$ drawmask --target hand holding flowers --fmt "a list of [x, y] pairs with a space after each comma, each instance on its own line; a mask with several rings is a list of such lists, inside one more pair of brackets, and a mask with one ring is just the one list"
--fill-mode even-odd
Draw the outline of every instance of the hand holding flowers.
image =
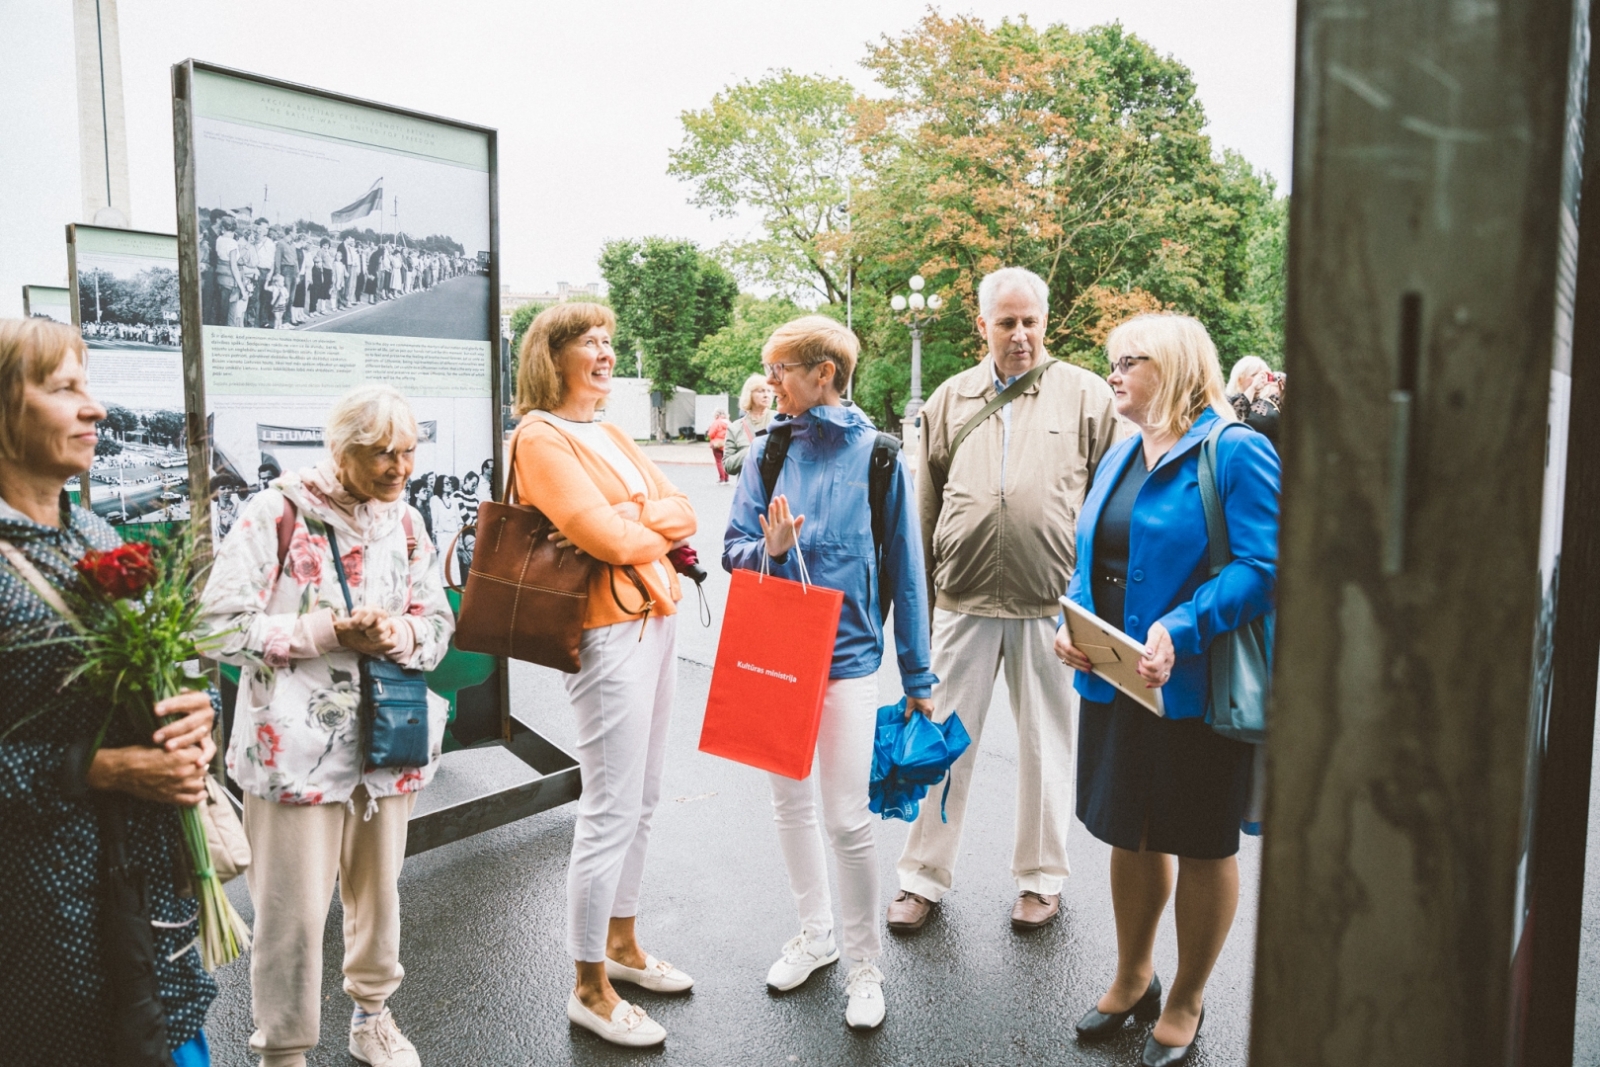
[[158, 703], [154, 709], [158, 720], [174, 719], [152, 735], [152, 745], [99, 749], [86, 772], [87, 783], [92, 789], [121, 792], [146, 801], [194, 807], [206, 798], [206, 777], [216, 747], [210, 736], [214, 714], [207, 693], [189, 692]]

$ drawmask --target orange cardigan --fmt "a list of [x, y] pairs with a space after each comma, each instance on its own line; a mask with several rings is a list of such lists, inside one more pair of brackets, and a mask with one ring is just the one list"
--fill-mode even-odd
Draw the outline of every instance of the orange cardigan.
[[[598, 568], [590, 586], [584, 629], [596, 628], [639, 618], [620, 609], [612, 593], [613, 568], [633, 564], [656, 604], [652, 615], [674, 615], [681, 590], [675, 570], [663, 559], [674, 541], [693, 536], [698, 522], [687, 497], [671, 483], [622, 431], [610, 424], [601, 424], [628, 457], [637, 465], [648, 486], [648, 493], [631, 495], [611, 464], [581, 441], [532, 413], [520, 423], [513, 440], [517, 500], [540, 509], [579, 550], [613, 567]], [[615, 587], [625, 606], [640, 607], [638, 590], [624, 574], [615, 574]], [[624, 518], [612, 506], [631, 500], [641, 506], [638, 522]], [[653, 562], [662, 559], [668, 582], [665, 588]]]

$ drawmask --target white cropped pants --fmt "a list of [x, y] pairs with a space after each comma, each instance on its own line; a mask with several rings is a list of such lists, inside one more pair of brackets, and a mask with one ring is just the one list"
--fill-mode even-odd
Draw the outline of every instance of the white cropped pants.
[[636, 916], [653, 813], [659, 800], [668, 728], [676, 681], [676, 616], [653, 616], [642, 626], [637, 620], [586, 630], [580, 648], [581, 670], [565, 680], [577, 721], [576, 755], [582, 781], [568, 875], [568, 945], [574, 961], [596, 963], [604, 961], [609, 919]]
[[[811, 937], [825, 937], [834, 927], [822, 828], [835, 856], [841, 899], [842, 926], [841, 951], [852, 961], [876, 960], [881, 952], [881, 936], [878, 927], [879, 875], [868, 793], [876, 726], [877, 692], [876, 677], [830, 680], [824, 698], [813, 773], [802, 782], [774, 774], [770, 777], [779, 840], [803, 929]], [[819, 827], [815, 793], [820, 788], [823, 827]]]

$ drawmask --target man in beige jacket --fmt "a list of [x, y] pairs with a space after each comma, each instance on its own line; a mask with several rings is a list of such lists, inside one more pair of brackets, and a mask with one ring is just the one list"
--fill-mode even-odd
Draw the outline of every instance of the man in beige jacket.
[[[972, 774], [997, 675], [1002, 665], [1020, 740], [1013, 874], [1019, 893], [1010, 917], [1017, 930], [1042, 927], [1058, 914], [1060, 889], [1069, 872], [1066, 841], [1073, 812], [1077, 697], [1052, 650], [1059, 596], [1065, 592], [1075, 560], [1075, 521], [1095, 467], [1119, 433], [1110, 386], [1091, 372], [1049, 357], [1043, 346], [1049, 292], [1043, 279], [1022, 268], [1006, 268], [986, 276], [979, 287], [980, 327], [990, 350], [982, 363], [940, 384], [923, 408], [917, 490], [925, 555], [935, 596], [933, 631], [934, 704], [944, 716], [958, 710], [973, 743], [952, 769], [943, 822], [939, 804], [928, 802], [913, 825], [898, 865], [900, 892], [888, 909], [888, 927], [901, 932], [919, 929], [951, 885]], [[1008, 404], [992, 406], [1014, 382]]]

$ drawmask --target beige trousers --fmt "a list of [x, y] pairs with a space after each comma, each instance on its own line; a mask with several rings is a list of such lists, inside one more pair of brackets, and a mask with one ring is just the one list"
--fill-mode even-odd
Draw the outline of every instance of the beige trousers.
[[400, 911], [397, 883], [405, 852], [407, 827], [416, 794], [380, 798], [368, 818], [368, 797], [364, 786], [358, 786], [350, 804], [286, 805], [245, 795], [244, 826], [253, 856], [246, 875], [255, 913], [251, 967], [253, 1021], [256, 1027], [249, 1046], [263, 1057], [263, 1067], [301, 1067], [305, 1052], [317, 1045], [320, 1032], [323, 932], [336, 878], [343, 908], [344, 990], [364, 1011], [379, 1011], [405, 975], [399, 960]]
[[973, 771], [998, 672], [1003, 667], [1019, 738], [1014, 847], [1012, 873], [1019, 891], [1057, 894], [1070, 873], [1066, 843], [1075, 808], [1075, 747], [1078, 705], [1072, 673], [1054, 656], [1055, 619], [989, 618], [935, 609], [933, 621], [932, 667], [941, 680], [932, 692], [938, 716], [957, 711], [972, 740], [970, 748], [952, 767], [946, 810], [948, 822], [941, 821], [942, 784], [929, 790], [897, 866], [900, 888], [937, 902], [950, 890]]

